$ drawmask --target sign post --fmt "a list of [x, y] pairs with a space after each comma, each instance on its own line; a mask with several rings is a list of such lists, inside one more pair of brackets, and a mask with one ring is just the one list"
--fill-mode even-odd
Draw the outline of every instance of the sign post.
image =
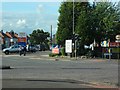
[[75, 40], [75, 57], [77, 61], [77, 46], [76, 43], [77, 45], [77, 40]]

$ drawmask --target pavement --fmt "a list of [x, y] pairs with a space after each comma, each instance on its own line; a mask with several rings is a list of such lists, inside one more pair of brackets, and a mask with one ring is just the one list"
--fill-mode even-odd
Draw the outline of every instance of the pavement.
[[27, 54], [27, 56], [20, 56], [15, 54], [9, 55], [3, 55], [2, 57], [2, 61], [4, 66], [10, 66], [13, 68], [11, 69], [3, 70], [3, 87], [7, 88], [12, 87], [20, 87], [22, 86], [27, 88], [30, 87], [40, 87], [45, 88], [43, 87], [54, 88], [56, 87], [61, 88], [85, 88], [92, 88], [90, 87], [97, 88], [113, 88], [117, 87], [118, 81], [118, 61], [114, 60], [92, 59], [77, 59], [77, 60], [73, 58], [71, 59], [68, 57], [49, 57], [48, 54], [49, 52], [45, 51], [47, 52], [39, 52], [35, 53]]

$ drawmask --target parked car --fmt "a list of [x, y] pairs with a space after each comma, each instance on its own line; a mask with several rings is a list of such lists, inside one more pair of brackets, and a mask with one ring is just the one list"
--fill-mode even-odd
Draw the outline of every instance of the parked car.
[[19, 50], [20, 46], [21, 45], [13, 45], [8, 48], [3, 49], [3, 54], [4, 52], [7, 56], [9, 53], [16, 53], [14, 52], [18, 53], [20, 49]]
[[2, 46], [2, 50], [6, 48], [6, 47], [3, 43]]
[[36, 52], [37, 51], [35, 45], [29, 45], [29, 52]]
[[40, 51], [40, 45], [39, 45], [34, 46], [36, 47], [36, 51]]

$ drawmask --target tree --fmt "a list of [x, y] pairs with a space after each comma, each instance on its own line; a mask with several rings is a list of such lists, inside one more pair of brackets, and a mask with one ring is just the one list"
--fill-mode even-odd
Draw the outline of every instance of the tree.
[[85, 44], [90, 44], [93, 39], [94, 35], [93, 36], [94, 33], [91, 22], [92, 21], [91, 14], [92, 16], [91, 12], [91, 8], [92, 8], [89, 3], [90, 2], [76, 2], [75, 5], [75, 33], [79, 34], [79, 35], [81, 38], [82, 46]]
[[63, 46], [64, 46], [65, 42], [66, 39], [70, 39], [73, 33], [73, 3], [71, 2], [63, 2], [61, 5], [60, 9], [59, 10], [60, 15], [58, 21], [59, 21], [58, 24], [58, 29], [56, 35], [56, 39], [57, 43]]
[[49, 32], [45, 32], [41, 29], [42, 30], [38, 29], [36, 31], [35, 29], [32, 33], [31, 35], [30, 33], [30, 42], [33, 44], [42, 44], [48, 42], [47, 36], [48, 38], [50, 36]]
[[120, 16], [118, 15], [120, 15], [118, 10], [118, 6], [117, 8], [116, 5], [110, 2], [98, 2], [97, 4], [96, 2], [95, 9], [93, 9], [93, 14], [95, 18], [95, 21], [93, 21], [97, 24], [95, 24], [96, 32], [95, 30], [96, 34], [95, 37], [98, 42], [100, 43], [102, 39], [111, 39], [113, 42], [115, 39], [115, 35], [119, 33], [120, 33], [120, 29], [117, 28], [119, 24], [119, 20]]
[[[63, 2], [59, 10], [60, 15], [58, 21], [58, 28], [56, 36], [57, 42], [59, 44], [64, 45], [65, 40], [67, 39], [71, 39], [73, 35], [73, 25], [74, 23], [75, 32], [77, 35], [78, 33], [80, 38], [81, 36], [81, 41], [80, 46], [89, 45], [93, 42], [95, 38], [96, 42], [100, 44], [102, 40], [106, 39], [110, 39], [111, 41], [115, 41], [115, 36], [118, 34], [120, 34], [120, 6], [119, 8], [120, 1], [117, 6], [115, 3], [107, 2], [95, 2], [92, 4], [91, 4], [88, 2], [74, 2], [74, 6], [73, 7], [73, 2]], [[74, 7], [74, 12], [73, 10]], [[74, 17], [73, 16], [74, 13]], [[74, 18], [74, 22], [73, 21]]]

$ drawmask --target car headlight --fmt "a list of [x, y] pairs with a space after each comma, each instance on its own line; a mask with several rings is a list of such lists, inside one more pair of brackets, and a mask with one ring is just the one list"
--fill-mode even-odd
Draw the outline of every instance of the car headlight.
[[7, 49], [3, 49], [3, 52], [7, 51], [5, 50]]

